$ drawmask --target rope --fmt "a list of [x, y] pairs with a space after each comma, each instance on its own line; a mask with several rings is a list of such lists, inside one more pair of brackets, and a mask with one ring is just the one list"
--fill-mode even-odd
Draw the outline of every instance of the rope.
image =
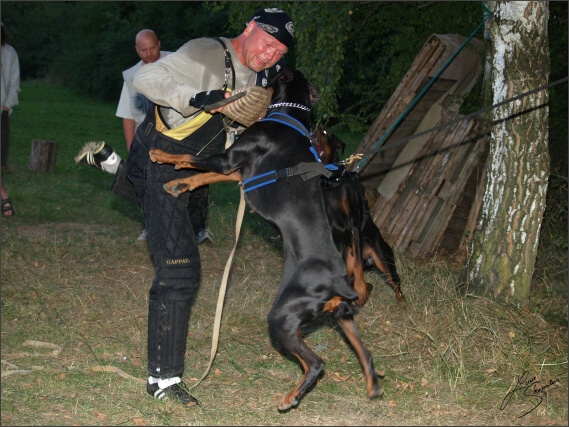
[[[419, 133], [402, 138], [380, 148], [376, 148], [362, 153], [353, 155], [343, 162], [350, 164], [355, 159], [360, 159], [364, 156], [368, 156], [375, 153], [384, 151], [388, 149], [402, 144], [410, 140], [424, 135], [459, 122], [468, 118], [473, 117], [503, 105], [520, 99], [553, 86], [566, 82], [569, 78], [569, 77], [565, 77], [556, 81], [531, 90], [493, 105], [485, 107], [479, 110], [464, 116], [458, 117], [452, 120], [436, 126], [432, 128]], [[357, 171], [361, 165], [361, 161], [356, 168]]]
[[[460, 52], [471, 40], [492, 14], [492, 13], [482, 2], [482, 6], [485, 12], [484, 15], [484, 19], [463, 43], [459, 48], [446, 62], [437, 73], [414, 99], [411, 103], [399, 117], [374, 146], [372, 153], [376, 150], [399, 124], [408, 113], [423, 96]], [[361, 159], [356, 168], [357, 171], [362, 166], [366, 159], [362, 159], [363, 156], [355, 157], [353, 159]]]
[[245, 207], [246, 206], [243, 189], [241, 187], [240, 195], [241, 193], [236, 222], [236, 232], [235, 243], [226, 264], [219, 292], [213, 331], [212, 346], [210, 356], [210, 360], [206, 369], [203, 375], [196, 383], [189, 387], [191, 389], [199, 385], [208, 374], [212, 366], [216, 353], [219, 339], [219, 335], [222, 313], [223, 306], [230, 268], [239, 238]]

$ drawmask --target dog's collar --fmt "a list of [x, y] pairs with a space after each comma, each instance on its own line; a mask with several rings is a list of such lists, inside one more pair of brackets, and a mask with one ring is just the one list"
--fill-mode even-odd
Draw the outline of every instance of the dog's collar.
[[310, 108], [306, 106], [300, 104], [294, 103], [285, 102], [281, 102], [281, 103], [272, 104], [267, 107], [269, 109], [273, 108], [286, 107], [292, 107], [301, 109], [305, 111], [310, 111]]

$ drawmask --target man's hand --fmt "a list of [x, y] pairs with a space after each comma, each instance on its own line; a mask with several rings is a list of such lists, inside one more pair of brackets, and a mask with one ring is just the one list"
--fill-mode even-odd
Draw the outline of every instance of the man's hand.
[[[212, 113], [223, 112], [224, 106], [246, 95], [247, 93], [246, 91], [240, 92], [231, 96], [231, 93], [220, 90], [213, 90], [206, 92], [201, 92], [194, 96], [190, 101], [190, 105], [197, 108], [201, 108], [205, 111], [214, 114]], [[218, 91], [224, 94], [223, 98], [216, 94]], [[197, 106], [198, 102], [205, 104], [202, 106]], [[199, 100], [198, 97], [204, 98]]]
[[229, 95], [226, 91], [222, 90], [209, 90], [211, 91], [200, 92], [193, 96], [190, 100], [189, 104], [194, 107], [205, 110], [207, 106], [214, 104], [225, 99]]

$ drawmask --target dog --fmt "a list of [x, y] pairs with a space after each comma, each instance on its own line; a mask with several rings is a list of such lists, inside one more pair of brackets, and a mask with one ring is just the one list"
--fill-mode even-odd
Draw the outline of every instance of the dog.
[[[397, 301], [405, 304], [405, 299], [401, 290], [400, 279], [396, 269], [393, 250], [383, 238], [379, 230], [371, 217], [369, 207], [364, 188], [358, 180], [354, 173], [346, 173], [333, 180], [322, 179], [322, 185], [327, 217], [331, 227], [334, 241], [344, 247], [342, 252], [348, 275], [349, 282], [359, 295], [356, 305], [363, 306], [369, 298], [373, 286], [365, 281], [364, 270], [374, 268], [378, 271], [384, 280], [393, 288]], [[344, 153], [346, 144], [335, 135], [323, 126], [315, 126], [311, 132], [311, 143], [321, 161], [327, 165], [339, 162], [339, 153]], [[192, 179], [192, 190], [202, 185], [230, 181], [241, 181], [241, 174], [232, 174], [226, 175], [214, 172], [206, 172], [199, 175], [200, 183], [196, 182], [198, 178]], [[180, 190], [169, 190], [173, 193]], [[181, 188], [177, 182], [177, 188]]]
[[[368, 203], [363, 185], [358, 181], [356, 173], [345, 172], [333, 180], [324, 178], [321, 180], [327, 215], [332, 230], [334, 241], [343, 246], [343, 256], [350, 282], [360, 297], [355, 303], [359, 306], [363, 306], [367, 301], [373, 286], [366, 282], [364, 276], [364, 269], [376, 268], [382, 277], [393, 289], [398, 302], [404, 303], [405, 299], [401, 291], [400, 278], [396, 270], [394, 254], [392, 249], [384, 239], [371, 217]], [[316, 126], [312, 131], [312, 143], [321, 161], [326, 164], [337, 164], [340, 159], [340, 153], [344, 153], [346, 144], [335, 135], [323, 126]]]
[[310, 142], [310, 104], [321, 95], [299, 70], [283, 69], [267, 84], [273, 91], [268, 116], [250, 126], [225, 152], [203, 158], [187, 155], [172, 155], [159, 150], [150, 150], [151, 161], [176, 165], [177, 168], [192, 168], [206, 171], [186, 179], [165, 183], [165, 190], [175, 196], [204, 184], [204, 179], [222, 180], [217, 174], [226, 175], [226, 180], [238, 180], [244, 188], [246, 201], [254, 211], [275, 227], [282, 237], [283, 253], [283, 271], [279, 288], [268, 317], [269, 333], [274, 342], [298, 359], [304, 370], [304, 375], [295, 387], [283, 397], [278, 406], [278, 411], [286, 411], [297, 406], [303, 396], [315, 383], [324, 370], [324, 361], [306, 344], [300, 329], [325, 313], [330, 315], [336, 320], [355, 351], [365, 374], [367, 395], [371, 399], [383, 394], [371, 354], [360, 338], [354, 318], [353, 302], [360, 297], [349, 283], [344, 262], [333, 240], [320, 183], [320, 176], [329, 173], [314, 156]]

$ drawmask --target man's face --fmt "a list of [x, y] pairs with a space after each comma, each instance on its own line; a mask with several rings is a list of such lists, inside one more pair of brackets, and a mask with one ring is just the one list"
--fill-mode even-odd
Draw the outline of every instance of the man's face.
[[159, 59], [160, 55], [160, 41], [156, 40], [152, 38], [143, 38], [138, 41], [135, 47], [137, 53], [141, 59], [144, 64], [148, 63], [152, 63]]
[[287, 53], [288, 49], [285, 45], [258, 27], [253, 20], [247, 28], [248, 34], [243, 42], [242, 49], [243, 57], [247, 66], [252, 70], [258, 72], [270, 68], [278, 62], [283, 55]]

